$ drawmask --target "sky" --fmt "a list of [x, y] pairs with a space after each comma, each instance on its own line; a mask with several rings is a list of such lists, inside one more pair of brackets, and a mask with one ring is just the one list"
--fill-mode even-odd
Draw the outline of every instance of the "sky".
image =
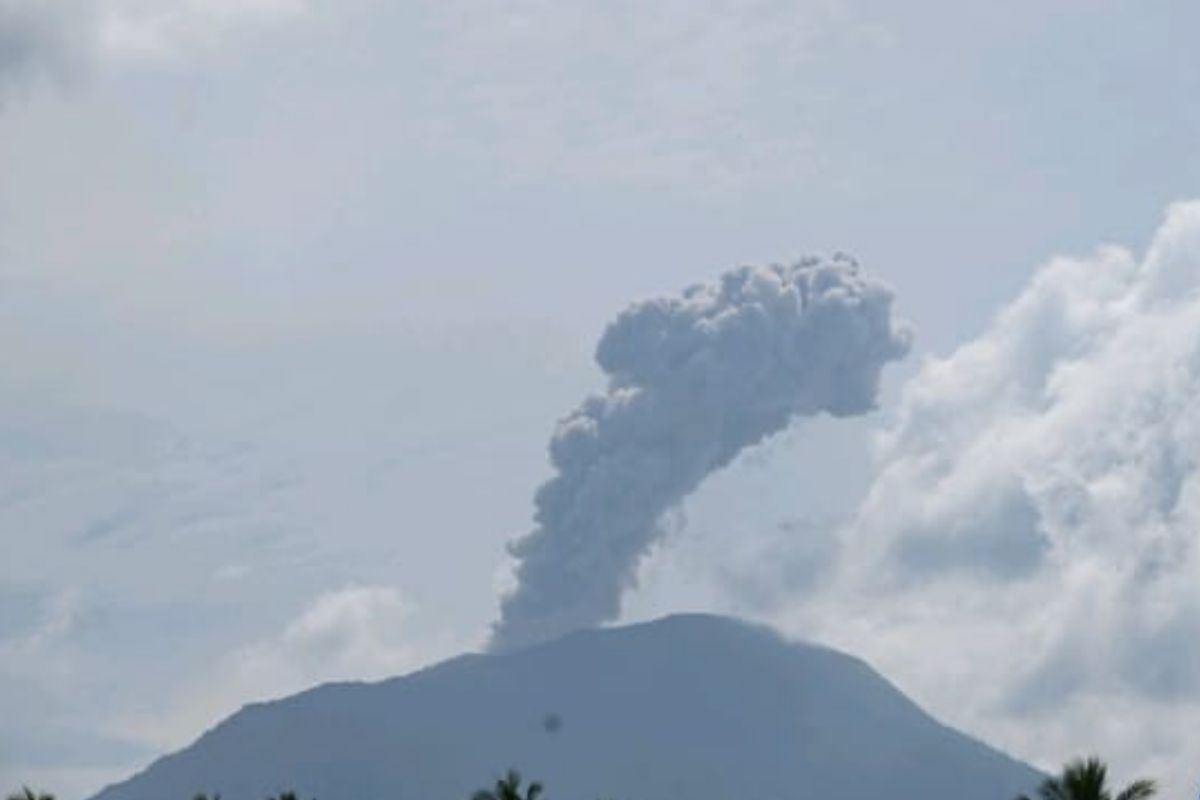
[[961, 2], [633, 0], [0, 0], [0, 708], [0, 786], [35, 783], [75, 800], [186, 743], [238, 706], [332, 679], [385, 677], [484, 645], [514, 576], [506, 545], [531, 531], [535, 490], [553, 476], [546, 449], [558, 421], [607, 384], [593, 354], [607, 324], [633, 301], [674, 293], [733, 267], [847, 252], [894, 292], [895, 312], [914, 332], [908, 357], [886, 368], [876, 411], [857, 419], [806, 418], [738, 456], [667, 513], [664, 535], [621, 600], [623, 621], [700, 609], [747, 616], [863, 656], [938, 717], [1045, 768], [1092, 750], [1110, 758], [1120, 778], [1149, 774], [1185, 794], [1200, 780], [1200, 600], [1195, 536], [1200, 255], [1200, 154], [1200, 58], [1193, 45], [1200, 7], [1182, 0]]

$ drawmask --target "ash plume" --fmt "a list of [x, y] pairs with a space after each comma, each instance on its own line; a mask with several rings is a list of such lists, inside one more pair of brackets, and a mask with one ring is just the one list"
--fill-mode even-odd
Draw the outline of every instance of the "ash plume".
[[559, 423], [548, 448], [555, 475], [535, 493], [534, 530], [509, 546], [516, 560], [516, 588], [501, 601], [501, 617], [493, 626], [491, 648], [502, 650], [524, 646], [616, 618], [623, 591], [634, 585], [639, 562], [661, 535], [660, 517], [699, 486], [707, 475], [729, 464], [739, 453], [786, 428], [794, 418], [826, 413], [839, 417], [864, 414], [874, 408], [881, 367], [907, 353], [911, 336], [891, 318], [892, 293], [886, 286], [862, 273], [854, 260], [841, 255], [829, 260], [810, 258], [788, 266], [744, 267], [727, 272], [716, 281], [692, 286], [679, 296], [636, 302], [611, 322], [597, 346], [596, 360], [609, 377], [607, 393], [591, 396]]

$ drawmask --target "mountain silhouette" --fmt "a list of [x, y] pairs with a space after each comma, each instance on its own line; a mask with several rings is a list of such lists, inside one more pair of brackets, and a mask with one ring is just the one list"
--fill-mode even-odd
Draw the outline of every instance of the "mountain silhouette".
[[861, 660], [823, 647], [787, 641], [768, 629], [718, 616], [682, 615], [626, 627], [585, 631], [517, 652], [461, 656], [413, 674], [376, 683], [330, 683], [282, 700], [246, 706], [179, 753], [161, 758], [142, 773], [100, 792], [94, 800], [188, 800], [198, 791], [219, 791], [225, 800], [260, 800], [287, 787], [320, 800], [464, 800], [512, 766], [547, 785], [547, 800], [707, 800], [807, 798], [861, 800], [895, 797], [925, 800], [1006, 800], [1037, 785], [1038, 771], [934, 720]]

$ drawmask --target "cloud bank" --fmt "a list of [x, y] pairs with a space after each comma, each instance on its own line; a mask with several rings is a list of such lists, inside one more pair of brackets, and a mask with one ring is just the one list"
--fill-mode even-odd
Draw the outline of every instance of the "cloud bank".
[[[1173, 206], [1142, 259], [1118, 247], [1105, 247], [1086, 259], [1056, 259], [1041, 269], [1016, 300], [1002, 310], [984, 333], [945, 358], [929, 361], [903, 391], [898, 420], [880, 441], [878, 477], [846, 533], [848, 595], [826, 600], [841, 618], [842, 631], [829, 636], [888, 667], [906, 660], [899, 647], [942, 664], [937, 680], [943, 682], [958, 668], [977, 696], [959, 698], [977, 709], [980, 732], [1004, 726], [994, 719], [1025, 720], [1001, 736], [1032, 755], [1031, 738], [1043, 755], [1089, 746], [1179, 780], [1200, 704], [1200, 380], [1200, 202]], [[871, 622], [848, 621], [847, 602], [871, 618]], [[953, 704], [944, 686], [926, 690]], [[916, 664], [898, 674], [921, 675]]]
[[860, 415], [874, 408], [881, 367], [907, 353], [910, 337], [891, 317], [892, 294], [884, 285], [864, 275], [850, 258], [838, 257], [826, 262], [811, 258], [790, 266], [744, 267], [724, 274], [717, 282], [690, 287], [682, 296], [639, 302], [622, 313], [607, 329], [597, 347], [597, 361], [610, 378], [607, 393], [590, 397], [559, 424], [548, 449], [556, 475], [536, 492], [535, 529], [510, 547], [517, 561], [515, 590], [504, 599], [492, 643], [497, 648], [520, 646], [617, 617], [622, 593], [634, 584], [637, 565], [662, 533], [660, 516], [691, 493], [708, 474], [729, 464], [739, 453], [787, 427], [794, 419], [824, 412], [836, 416]]

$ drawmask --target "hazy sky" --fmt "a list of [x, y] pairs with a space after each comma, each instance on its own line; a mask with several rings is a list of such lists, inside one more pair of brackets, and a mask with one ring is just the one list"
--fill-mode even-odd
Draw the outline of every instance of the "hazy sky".
[[812, 420], [741, 457], [670, 517], [672, 532], [626, 601], [627, 619], [701, 608], [756, 617], [861, 654], [939, 716], [1044, 767], [1092, 749], [1111, 757], [1123, 776], [1147, 770], [1186, 794], [1200, 775], [1200, 561], [1197, 556], [1200, 355], [1198, 211], [1179, 206], [1146, 253], [1170, 206], [1199, 192], [1200, 5], [1183, 0], [962, 2], [633, 0], [0, 0], [0, 708], [0, 789], [31, 781], [73, 800], [184, 743], [243, 702], [287, 693], [324, 679], [391, 675], [483, 643], [511, 574], [504, 543], [527, 532], [554, 422], [604, 383], [591, 355], [605, 324], [633, 299], [675, 291], [733, 266], [847, 251], [896, 291], [896, 311], [916, 329], [915, 352], [888, 372], [880, 411], [862, 420]]

